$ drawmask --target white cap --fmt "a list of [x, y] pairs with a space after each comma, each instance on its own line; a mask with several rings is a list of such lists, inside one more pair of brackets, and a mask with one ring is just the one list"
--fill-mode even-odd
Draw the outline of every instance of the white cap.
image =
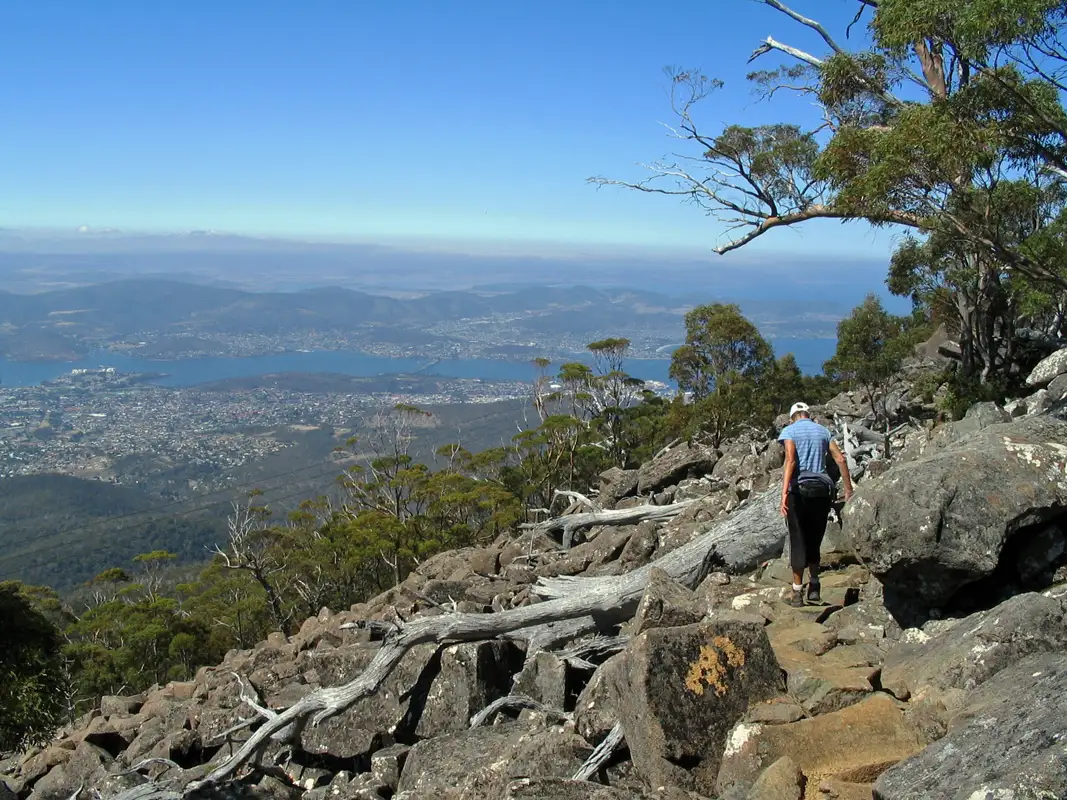
[[791, 418], [800, 412], [809, 412], [809, 407], [806, 403], [798, 402], [794, 403], [789, 412], [789, 417]]

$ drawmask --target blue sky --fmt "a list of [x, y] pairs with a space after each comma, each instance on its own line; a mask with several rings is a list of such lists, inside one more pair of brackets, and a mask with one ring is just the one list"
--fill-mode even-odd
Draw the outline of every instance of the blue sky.
[[[702, 121], [711, 130], [725, 122], [761, 123], [778, 120], [787, 112], [811, 113], [799, 100], [759, 103], [744, 80], [749, 53], [768, 33], [802, 47], [819, 48], [814, 35], [758, 2], [731, 0], [669, 3], [538, 0], [415, 0], [373, 3], [362, 0], [310, 0], [306, 2], [219, 0], [6, 0], [0, 7], [0, 109], [0, 227], [104, 227], [148, 231], [207, 229], [290, 237], [439, 242], [445, 240], [706, 252], [721, 231], [714, 221], [672, 199], [586, 185], [588, 176], [639, 178], [638, 162], [656, 160], [673, 147], [659, 123], [670, 120], [664, 66], [697, 67], [728, 82], [725, 90], [703, 104]], [[891, 235], [829, 223], [767, 238], [752, 249], [761, 254], [805, 253], [868, 257], [889, 252]], [[856, 4], [843, 0], [796, 0], [797, 10], [821, 17], [837, 31], [851, 19]]]

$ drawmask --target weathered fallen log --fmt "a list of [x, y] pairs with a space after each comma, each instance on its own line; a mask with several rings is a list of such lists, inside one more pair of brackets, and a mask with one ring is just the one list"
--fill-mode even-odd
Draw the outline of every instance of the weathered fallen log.
[[[785, 527], [777, 514], [778, 496], [774, 489], [759, 496], [728, 517], [713, 523], [706, 532], [652, 563], [622, 576], [542, 579], [534, 588], [546, 601], [496, 613], [453, 613], [414, 620], [397, 625], [394, 633], [386, 637], [371, 663], [360, 676], [343, 686], [317, 689], [289, 708], [266, 720], [239, 749], [200, 781], [191, 782], [181, 790], [186, 794], [231, 778], [240, 767], [253, 758], [274, 735], [287, 729], [297, 738], [306, 724], [316, 725], [348, 709], [359, 700], [376, 692], [410, 648], [423, 644], [487, 640], [509, 635], [525, 629], [536, 631], [542, 626], [561, 626], [565, 621], [580, 620], [580, 624], [566, 627], [570, 633], [587, 627], [589, 619], [601, 630], [612, 629], [633, 616], [654, 567], [662, 570], [677, 582], [693, 589], [712, 568], [744, 572], [781, 552]], [[147, 800], [152, 796], [175, 798], [172, 790], [156, 785], [154, 792], [141, 786], [137, 794], [120, 793], [121, 800]]]
[[858, 441], [865, 444], [882, 444], [885, 439], [885, 435], [872, 430], [863, 425], [854, 422], [849, 428]]
[[575, 533], [584, 528], [602, 525], [630, 525], [649, 520], [654, 521], [666, 521], [676, 516], [695, 501], [688, 500], [663, 506], [647, 505], [630, 508], [565, 515], [539, 523], [526, 523], [521, 528], [551, 535], [561, 535], [563, 548], [569, 549]]

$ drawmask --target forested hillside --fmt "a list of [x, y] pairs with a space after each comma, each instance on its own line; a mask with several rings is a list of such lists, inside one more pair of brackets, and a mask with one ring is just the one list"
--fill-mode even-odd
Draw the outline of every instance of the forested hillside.
[[168, 548], [183, 560], [203, 561], [208, 547], [225, 532], [224, 507], [213, 514], [203, 512], [182, 515], [183, 505], [167, 505], [140, 490], [62, 475], [13, 476], [0, 481], [0, 576], [23, 576], [29, 582], [46, 584], [65, 590], [111, 564], [126, 562], [138, 553]]
[[[210, 548], [225, 538], [226, 522], [234, 501], [243, 500], [251, 489], [260, 492], [261, 501], [283, 515], [310, 497], [340, 498], [338, 480], [351, 461], [374, 459], [384, 423], [376, 412], [352, 421], [351, 430], [358, 440], [348, 453], [334, 453], [349, 438], [330, 427], [269, 430], [270, 435], [290, 445], [279, 453], [235, 470], [227, 484], [230, 488], [180, 492], [176, 500], [172, 488], [189, 482], [183, 464], [140, 465], [145, 478], [142, 489], [62, 475], [18, 476], [0, 481], [0, 579], [15, 578], [31, 584], [45, 584], [65, 593], [114, 564], [126, 564], [139, 553], [163, 550], [175, 554], [177, 564], [202, 564], [210, 560]], [[439, 469], [445, 462], [435, 454], [440, 447], [460, 439], [474, 452], [497, 447], [536, 422], [536, 414], [526, 401], [508, 401], [492, 403], [428, 406], [405, 434], [411, 459]], [[151, 490], [166, 486], [168, 497]]]

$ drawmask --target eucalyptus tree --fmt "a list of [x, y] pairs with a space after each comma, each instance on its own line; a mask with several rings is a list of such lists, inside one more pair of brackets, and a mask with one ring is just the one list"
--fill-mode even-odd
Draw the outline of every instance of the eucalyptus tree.
[[[1067, 83], [1067, 49], [1062, 36], [1067, 6], [1062, 0], [858, 0], [854, 12], [828, 26], [776, 0], [758, 0], [781, 14], [782, 21], [814, 33], [821, 47], [813, 53], [771, 36], [759, 43], [749, 61], [778, 60], [747, 77], [768, 102], [777, 103], [784, 93], [799, 93], [819, 111], [816, 115], [754, 126], [733, 123], [707, 130], [700, 118], [701, 103], [724, 83], [697, 70], [670, 70], [671, 102], [677, 119], [670, 131], [684, 151], [652, 164], [644, 181], [591, 178], [591, 182], [688, 199], [724, 225], [728, 236], [713, 249], [726, 254], [774, 231], [819, 219], [858, 220], [907, 232], [894, 259], [891, 289], [937, 311], [961, 341], [961, 371], [985, 383], [1020, 369], [1014, 341], [1058, 341], [1065, 336], [1064, 299], [1067, 288], [1067, 250], [1062, 232], [1067, 221], [1067, 115], [1062, 104]], [[865, 26], [866, 36], [856, 43], [851, 38]]]

